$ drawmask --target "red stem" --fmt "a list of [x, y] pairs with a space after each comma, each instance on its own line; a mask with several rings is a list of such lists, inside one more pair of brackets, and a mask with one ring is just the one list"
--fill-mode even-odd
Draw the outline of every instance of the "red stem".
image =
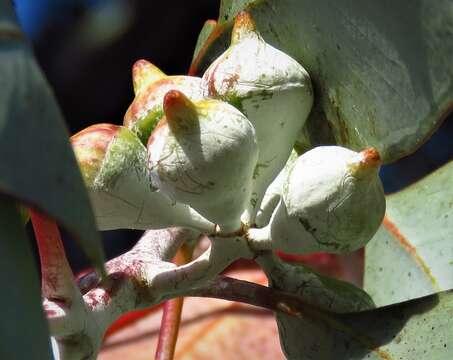
[[73, 274], [66, 257], [59, 229], [55, 221], [35, 210], [29, 209], [30, 216], [38, 246], [41, 266], [42, 282], [42, 293], [47, 299], [58, 300], [67, 302], [72, 300], [75, 288], [74, 284]]
[[[179, 330], [184, 299], [183, 297], [166, 301], [163, 306], [163, 312], [159, 334], [158, 343], [155, 356], [155, 360], [172, 360], [174, 356]], [[188, 263], [192, 257], [192, 250], [187, 247], [184, 244], [178, 251], [173, 262], [177, 265], [182, 265]]]

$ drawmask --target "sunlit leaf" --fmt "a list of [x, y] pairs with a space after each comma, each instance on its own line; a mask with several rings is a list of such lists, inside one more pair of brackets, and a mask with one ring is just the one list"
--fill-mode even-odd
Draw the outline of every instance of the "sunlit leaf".
[[453, 106], [453, 43], [451, 39], [453, 28], [453, 11], [449, 0], [434, 1], [420, 0], [410, 3], [385, 0], [381, 1], [368, 0], [359, 2], [350, 0], [338, 2], [333, 0], [316, 2], [304, 0], [223, 0], [221, 8], [218, 26], [206, 41], [192, 67], [202, 73], [207, 65], [227, 47], [229, 38], [225, 35], [231, 27], [231, 21], [238, 11], [245, 9], [250, 11], [265, 39], [301, 62], [311, 75], [315, 90], [315, 106], [300, 138], [299, 147], [304, 150], [320, 143], [336, 143], [357, 150], [369, 146], [377, 147], [386, 163], [394, 161], [414, 151], [432, 134]]
[[192, 61], [193, 60], [197, 57], [200, 50], [217, 25], [215, 20], [207, 20], [204, 24], [202, 30], [200, 31], [194, 51], [193, 57]]
[[450, 162], [432, 174], [404, 190], [387, 197], [387, 216], [378, 232], [366, 247], [365, 288], [373, 298], [377, 305], [384, 305], [419, 297], [443, 290], [453, 289], [453, 243], [452, 239], [453, 219], [453, 188], [452, 184], [453, 172], [453, 162]]

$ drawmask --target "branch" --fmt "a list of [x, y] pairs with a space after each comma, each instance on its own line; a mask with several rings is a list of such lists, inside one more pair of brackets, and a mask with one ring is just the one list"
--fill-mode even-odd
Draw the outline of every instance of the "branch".
[[52, 335], [57, 339], [61, 359], [95, 359], [104, 333], [110, 324], [123, 314], [129, 311], [155, 305], [165, 300], [186, 295], [192, 288], [199, 287], [216, 276], [235, 260], [242, 257], [249, 258], [253, 257], [246, 240], [241, 237], [222, 238], [218, 237], [211, 238], [211, 247], [197, 259], [185, 265], [178, 267], [169, 262], [183, 243], [190, 240], [199, 234], [185, 229], [172, 228], [163, 230], [148, 231], [132, 250], [106, 263], [108, 278], [100, 283], [94, 272], [81, 279], [80, 284], [83, 294], [84, 312], [82, 317], [83, 327], [75, 326], [69, 321], [71, 310], [61, 308], [59, 303], [46, 298], [44, 305], [52, 330]]
[[268, 309], [275, 312], [281, 312], [292, 316], [301, 317], [306, 311], [313, 312], [323, 311], [317, 309], [312, 305], [306, 303], [301, 296], [273, 289], [269, 287], [246, 281], [232, 278], [225, 276], [218, 276], [214, 279], [209, 281], [202, 286], [188, 292], [186, 296], [216, 298], [230, 301], [234, 301]]

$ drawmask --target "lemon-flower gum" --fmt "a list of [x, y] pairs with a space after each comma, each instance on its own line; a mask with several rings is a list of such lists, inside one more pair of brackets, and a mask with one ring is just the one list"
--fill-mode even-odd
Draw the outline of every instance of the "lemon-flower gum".
[[266, 239], [272, 243], [270, 247], [294, 254], [302, 254], [320, 251], [334, 253], [350, 252], [364, 246], [374, 235], [382, 221], [385, 211], [385, 198], [382, 185], [378, 175], [380, 160], [377, 151], [371, 148], [358, 153], [338, 146], [322, 146], [309, 151], [298, 158], [284, 185], [282, 197], [267, 227], [255, 230], [251, 236], [265, 241], [259, 247], [265, 245]]
[[266, 43], [257, 30], [251, 15], [246, 12], [240, 12], [237, 17], [233, 28], [230, 47], [218, 58], [208, 68], [202, 78], [202, 83], [206, 95], [222, 99], [231, 103], [243, 112], [255, 127], [259, 148], [259, 157], [254, 174], [252, 196], [246, 212], [243, 217], [244, 222], [252, 225], [266, 189], [284, 166], [290, 154], [298, 134], [305, 122], [311, 109], [313, 101], [313, 94], [310, 77], [301, 64], [286, 54]]
[[88, 190], [95, 215], [97, 225], [100, 230], [108, 230], [121, 228], [144, 229], [155, 229], [178, 225], [189, 227], [210, 233], [214, 231], [214, 225], [184, 204], [176, 204], [163, 194], [151, 188], [147, 166], [147, 150], [134, 133], [124, 127], [108, 124], [98, 124], [89, 127], [71, 137], [72, 145]]
[[149, 136], [156, 125], [163, 115], [163, 96], [170, 90], [175, 89], [181, 91], [192, 100], [199, 100], [203, 98], [203, 92], [201, 86], [201, 79], [197, 77], [187, 76], [168, 76], [151, 63], [145, 60], [138, 60], [134, 65], [132, 71], [135, 96], [125, 115], [123, 124], [137, 135], [145, 146]]
[[234, 107], [222, 101], [210, 99], [192, 102], [180, 91], [172, 90], [165, 95], [163, 107], [165, 114], [149, 138], [148, 146], [149, 166], [152, 183], [175, 201], [188, 204], [209, 220], [219, 225], [222, 232], [237, 231], [241, 227], [240, 216], [250, 195], [251, 183], [258, 152], [254, 128], [245, 116]]

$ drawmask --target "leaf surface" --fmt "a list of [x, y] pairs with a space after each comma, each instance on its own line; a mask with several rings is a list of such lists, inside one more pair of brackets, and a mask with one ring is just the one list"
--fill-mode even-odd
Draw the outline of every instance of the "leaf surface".
[[449, 0], [432, 1], [420, 0], [411, 3], [401, 2], [368, 0], [360, 2], [350, 0], [338, 2], [334, 0], [315, 2], [304, 0], [223, 0], [221, 7], [218, 26], [208, 38], [194, 63], [200, 74], [228, 45], [228, 37], [224, 35], [231, 29], [232, 18], [241, 10], [250, 11], [266, 41], [289, 54], [305, 66], [312, 79], [315, 90], [315, 106], [308, 121], [301, 134], [298, 145], [303, 151], [319, 144], [334, 143], [357, 150], [370, 146], [376, 146], [385, 162], [392, 162], [416, 150], [438, 127], [447, 113], [453, 108], [453, 43], [451, 39], [453, 32], [453, 9]]
[[88, 197], [71, 147], [68, 140], [68, 132], [51, 90], [37, 65], [30, 48], [23, 38], [7, 0], [0, 0], [1, 17], [0, 22], [0, 156], [0, 191], [42, 211], [58, 221], [74, 234], [87, 255], [100, 269], [103, 265], [104, 256]]
[[288, 359], [345, 360], [373, 359], [378, 360], [420, 359], [441, 360], [453, 358], [453, 334], [451, 330], [453, 323], [453, 317], [445, 315], [453, 312], [453, 292], [445, 292], [378, 309], [362, 312], [342, 315], [328, 314], [302, 314], [302, 319], [282, 314], [277, 314], [277, 319], [282, 346]]
[[318, 308], [305, 307], [301, 312], [293, 312], [291, 316], [278, 312], [276, 316], [282, 348], [287, 358], [301, 360], [310, 359], [323, 360], [334, 359], [338, 360], [381, 359], [385, 360], [402, 359], [450, 359], [453, 355], [453, 334], [451, 330], [453, 323], [453, 317], [447, 315], [453, 312], [453, 291], [436, 294], [390, 306], [374, 309], [367, 295], [359, 289], [340, 281], [318, 275], [301, 266], [279, 262], [274, 257], [257, 260], [264, 268], [270, 280], [270, 287], [302, 295], [307, 304], [318, 306]]
[[0, 299], [1, 316], [0, 327], [0, 359], [6, 359], [29, 360], [32, 352], [34, 359], [52, 359], [50, 348], [50, 341], [47, 324], [42, 310], [40, 285], [36, 267], [19, 212], [14, 203], [9, 199], [0, 196], [0, 252], [1, 256], [0, 267], [0, 283], [3, 289]]
[[398, 302], [431, 294], [443, 290], [453, 289], [453, 244], [452, 240], [453, 218], [453, 188], [451, 184], [453, 176], [453, 160], [425, 178], [405, 189], [387, 197], [387, 214], [382, 226], [366, 248], [365, 275], [365, 288], [379, 306]]

